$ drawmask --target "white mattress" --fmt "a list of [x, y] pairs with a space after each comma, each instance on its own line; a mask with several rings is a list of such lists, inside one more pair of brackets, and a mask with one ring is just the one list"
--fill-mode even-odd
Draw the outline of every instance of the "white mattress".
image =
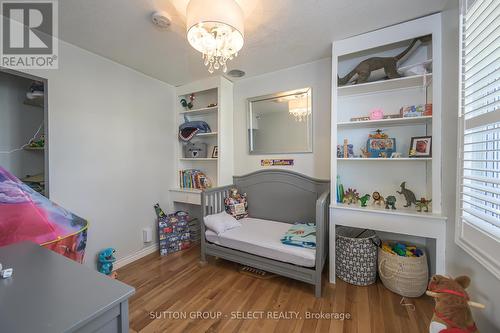
[[315, 249], [310, 249], [294, 246], [281, 244], [280, 239], [292, 225], [285, 223], [252, 218], [245, 218], [240, 221], [243, 226], [226, 231], [219, 235], [208, 229], [206, 231], [206, 239], [210, 242], [226, 247], [268, 258], [307, 267], [315, 267]]

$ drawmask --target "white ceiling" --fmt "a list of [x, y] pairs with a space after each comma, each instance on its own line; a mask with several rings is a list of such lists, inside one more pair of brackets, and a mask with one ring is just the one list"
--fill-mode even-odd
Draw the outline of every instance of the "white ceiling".
[[[229, 69], [237, 68], [245, 71], [249, 77], [317, 60], [331, 55], [331, 41], [337, 40], [443, 10], [447, 0], [255, 0], [237, 0], [245, 14], [245, 44], [238, 57], [229, 63]], [[185, 38], [185, 9], [189, 0], [59, 0], [59, 22], [61, 39], [176, 86], [209, 76], [201, 60], [201, 54], [190, 47]], [[151, 13], [157, 10], [168, 12], [173, 23], [168, 30], [160, 30], [151, 23]]]

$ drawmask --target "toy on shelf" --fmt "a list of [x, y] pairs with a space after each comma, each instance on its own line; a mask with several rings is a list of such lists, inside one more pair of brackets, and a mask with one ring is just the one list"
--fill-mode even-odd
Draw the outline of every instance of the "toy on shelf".
[[348, 143], [348, 139], [344, 139], [344, 142], [342, 148], [343, 148], [343, 152], [340, 157], [343, 158], [353, 158], [354, 156], [353, 145]]
[[193, 103], [195, 98], [194, 93], [193, 93], [189, 95], [189, 102], [185, 99], [181, 99], [180, 102], [183, 107], [190, 110], [193, 108]]
[[369, 157], [374, 158], [385, 158], [391, 156], [394, 151], [395, 153], [396, 147], [396, 138], [389, 138], [387, 134], [382, 131], [384, 130], [377, 129], [373, 134], [369, 134], [369, 137], [367, 141], [366, 148]]
[[405, 207], [411, 207], [411, 204], [415, 204], [416, 206], [416, 197], [414, 193], [410, 190], [406, 188], [406, 182], [402, 182], [400, 186], [401, 187], [401, 191], [396, 191], [398, 194], [403, 195], [404, 195], [406, 201], [406, 205], [403, 206]]
[[114, 255], [116, 251], [112, 248], [107, 248], [99, 252], [98, 257], [98, 271], [113, 278], [116, 278], [116, 272], [113, 272], [113, 264], [116, 260], [115, 256]]
[[340, 181], [340, 176], [337, 176], [337, 203], [343, 203], [344, 195], [344, 189], [343, 185]]
[[416, 150], [414, 149], [410, 149], [409, 153], [409, 157], [415, 157], [416, 155]]
[[420, 105], [403, 106], [400, 110], [400, 114], [403, 118], [416, 117], [428, 116], [432, 116], [432, 104], [418, 104]]
[[352, 204], [356, 204], [360, 198], [359, 199], [359, 194], [356, 189], [354, 189], [348, 188], [348, 189], [344, 194], [343, 203]]
[[362, 155], [360, 155], [364, 158], [370, 158], [371, 156], [371, 155], [366, 148], [360, 148]]
[[469, 277], [465, 276], [461, 276], [454, 279], [448, 276], [434, 275], [429, 282], [426, 294], [434, 298], [436, 302], [434, 312], [429, 329], [429, 333], [448, 332], [463, 332], [470, 333], [479, 332], [475, 324], [470, 307], [482, 309], [486, 308], [483, 304], [470, 301], [469, 296], [465, 290], [469, 286], [471, 281]]
[[383, 110], [379, 108], [375, 108], [370, 111], [370, 120], [380, 120], [384, 118], [384, 114]]
[[365, 195], [359, 198], [360, 204], [361, 202], [361, 207], [367, 207], [367, 204], [371, 196], [369, 194], [365, 194]]
[[43, 135], [41, 135], [39, 139], [33, 139], [29, 142], [28, 146], [32, 148], [44, 148], [45, 144], [45, 136]]
[[420, 200], [415, 203], [418, 212], [422, 212], [423, 209], [424, 211], [425, 212], [429, 212], [429, 206], [432, 200], [426, 200], [423, 196]]
[[390, 209], [395, 210], [396, 208], [395, 206], [396, 200], [395, 196], [391, 196], [393, 195], [386, 197], [385, 202], [385, 209]]
[[395, 152], [393, 152], [390, 157], [391, 158], [400, 158], [402, 157], [401, 153]]
[[383, 198], [378, 191], [372, 192], [373, 204], [382, 205], [385, 203]]

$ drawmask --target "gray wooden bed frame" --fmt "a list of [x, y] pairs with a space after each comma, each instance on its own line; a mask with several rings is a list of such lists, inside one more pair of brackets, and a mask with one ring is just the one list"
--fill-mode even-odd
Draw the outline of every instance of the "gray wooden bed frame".
[[201, 262], [206, 264], [206, 256], [210, 255], [253, 267], [315, 285], [315, 297], [321, 297], [322, 273], [328, 252], [328, 210], [330, 198], [330, 181], [316, 179], [291, 171], [273, 169], [254, 172], [246, 175], [233, 177], [234, 184], [210, 189], [203, 191], [201, 199], [202, 217], [224, 211], [224, 198], [228, 195], [229, 189], [235, 187], [242, 193], [247, 193], [249, 212], [252, 217], [288, 223], [315, 221], [317, 229], [316, 234], [317, 239], [316, 250], [315, 267], [304, 267], [263, 257], [211, 243], [206, 240], [205, 235], [206, 228], [203, 221], [201, 221]]

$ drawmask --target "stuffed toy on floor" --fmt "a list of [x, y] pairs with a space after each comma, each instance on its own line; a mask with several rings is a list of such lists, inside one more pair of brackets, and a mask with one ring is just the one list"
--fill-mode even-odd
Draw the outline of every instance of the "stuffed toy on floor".
[[479, 333], [474, 321], [470, 310], [470, 306], [484, 308], [484, 305], [470, 301], [467, 292], [464, 290], [470, 285], [470, 278], [466, 276], [460, 276], [455, 279], [446, 276], [436, 275], [431, 278], [428, 287], [427, 294], [435, 298], [436, 303], [429, 330], [430, 333]]

